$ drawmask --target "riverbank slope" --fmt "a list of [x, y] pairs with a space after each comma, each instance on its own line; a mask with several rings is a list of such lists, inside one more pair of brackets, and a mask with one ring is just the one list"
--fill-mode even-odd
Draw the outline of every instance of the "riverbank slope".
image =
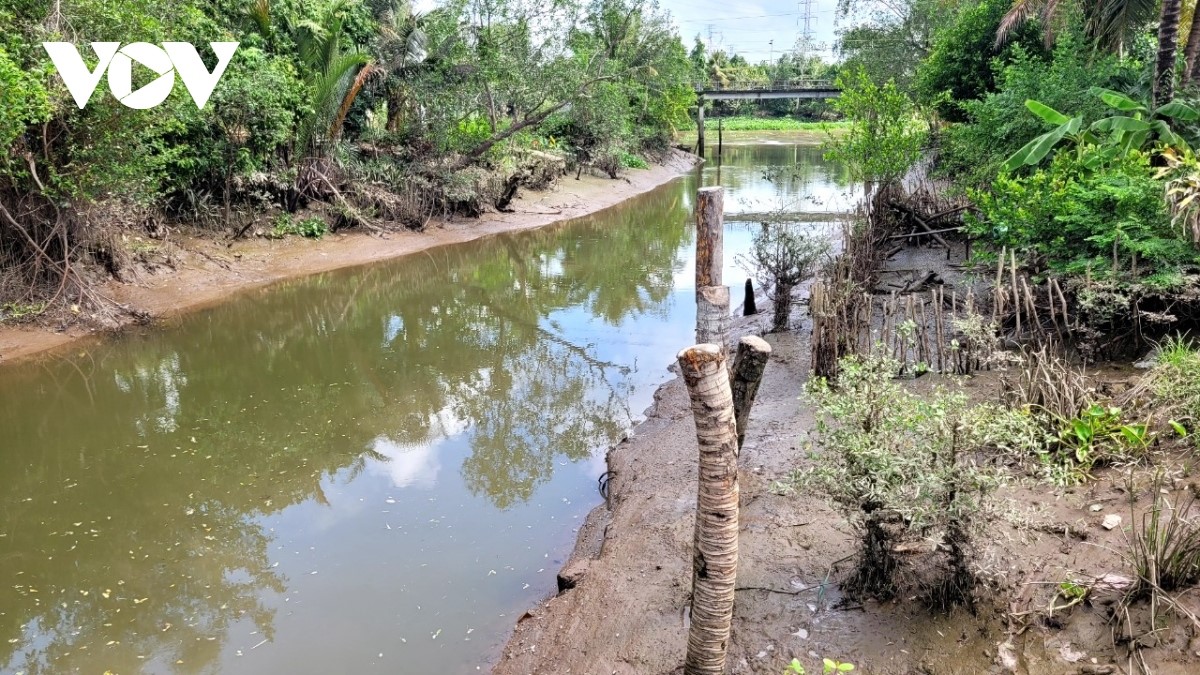
[[[815, 411], [800, 395], [809, 376], [811, 319], [799, 309], [793, 315], [794, 331], [763, 335], [774, 348], [751, 417], [740, 459], [739, 568], [727, 673], [780, 675], [795, 657], [811, 672], [820, 672], [824, 657], [856, 664], [856, 672], [883, 675], [1067, 674], [1096, 675], [1135, 672], [1108, 615], [1120, 593], [1099, 590], [1072, 611], [1063, 611], [1056, 590], [1064, 580], [1112, 579], [1132, 574], [1124, 557], [1129, 533], [1103, 525], [1108, 515], [1145, 511], [1147, 495], [1130, 507], [1124, 468], [1097, 471], [1094, 482], [1058, 489], [1016, 468], [995, 496], [996, 512], [978, 538], [977, 569], [982, 585], [975, 611], [933, 612], [913, 596], [886, 603], [848, 601], [837, 588], [858, 543], [845, 518], [820, 494], [781, 494], [774, 486], [819, 459], [807, 454]], [[589, 514], [572, 556], [559, 574], [560, 592], [524, 614], [492, 671], [499, 675], [664, 675], [681, 673], [686, 649], [697, 484], [695, 427], [685, 386], [678, 376], [657, 391], [654, 405], [628, 439], [608, 451], [609, 498]], [[1194, 673], [1200, 653], [1200, 635], [1179, 617], [1140, 653], [1150, 672], [1171, 675]], [[960, 386], [972, 401], [998, 400], [1002, 373], [992, 370], [965, 379], [930, 375], [909, 382], [915, 392], [927, 395], [935, 386]], [[954, 283], [966, 283], [945, 263], [943, 250], [909, 250], [887, 264], [886, 275], [935, 268]], [[1090, 374], [1097, 391], [1129, 389], [1133, 376], [1128, 369], [1105, 368]], [[735, 318], [730, 335], [762, 334], [766, 318]], [[1191, 454], [1166, 459], [1173, 475], [1194, 475]], [[1145, 481], [1155, 468], [1141, 468], [1138, 481]]]
[[695, 156], [675, 150], [664, 161], [645, 170], [631, 170], [616, 180], [586, 174], [579, 180], [566, 175], [553, 190], [541, 192], [528, 191], [512, 203], [511, 212], [485, 214], [482, 218], [432, 222], [424, 232], [398, 231], [377, 234], [358, 231], [313, 240], [294, 237], [281, 240], [247, 238], [228, 245], [223, 237], [172, 235], [164, 242], [137, 242], [137, 246], [154, 247], [156, 256], [166, 256], [170, 263], [138, 272], [125, 281], [110, 280], [101, 292], [127, 308], [120, 319], [32, 324], [0, 327], [0, 365], [40, 355], [85, 337], [109, 333], [132, 323], [136, 317], [165, 318], [214, 304], [239, 293], [288, 279], [378, 262], [487, 236], [548, 226], [595, 213], [666, 183], [691, 170], [698, 161]]

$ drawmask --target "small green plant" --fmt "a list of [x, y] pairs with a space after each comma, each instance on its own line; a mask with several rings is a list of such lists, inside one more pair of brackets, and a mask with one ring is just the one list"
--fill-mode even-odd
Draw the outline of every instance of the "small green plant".
[[[1151, 625], [1159, 625], [1156, 615], [1160, 607], [1172, 608], [1191, 616], [1187, 610], [1179, 608], [1175, 594], [1200, 584], [1200, 520], [1195, 511], [1197, 499], [1195, 494], [1179, 495], [1172, 500], [1165, 495], [1168, 491], [1164, 474], [1159, 470], [1148, 489], [1154, 500], [1153, 505], [1139, 519], [1134, 512], [1134, 500], [1129, 500], [1133, 526], [1127, 540], [1127, 549], [1123, 554], [1136, 576], [1122, 603], [1127, 617], [1129, 607], [1138, 600], [1150, 600]], [[1135, 494], [1132, 475], [1127, 479], [1127, 489], [1130, 495]]]
[[827, 675], [852, 671], [856, 668], [852, 663], [846, 662], [842, 662], [828, 658], [823, 658], [823, 673]]
[[642, 157], [623, 150], [619, 152], [620, 162], [622, 167], [628, 169], [648, 169], [649, 165]]
[[1063, 427], [1059, 435], [1059, 441], [1062, 447], [1070, 453], [1077, 465], [1080, 479], [1090, 478], [1092, 469], [1099, 464], [1105, 464], [1113, 461], [1137, 458], [1145, 453], [1153, 439], [1153, 435], [1146, 423], [1122, 423], [1121, 408], [1092, 404], [1085, 409], [1075, 418], [1063, 421]]
[[1187, 425], [1200, 418], [1200, 354], [1193, 341], [1177, 337], [1170, 337], [1159, 345], [1156, 361], [1146, 380], [1149, 390], [1156, 398], [1156, 405], [1161, 413], [1172, 416], [1171, 426], [1180, 437], [1188, 438]]
[[18, 322], [29, 319], [40, 314], [46, 310], [46, 303], [30, 303], [10, 302], [8, 303], [0, 304], [0, 322], [10, 321], [14, 322]]
[[309, 238], [319, 239], [328, 233], [328, 226], [323, 220], [313, 217], [307, 218], [297, 221], [289, 214], [283, 213], [275, 218], [271, 232], [267, 235], [273, 239], [280, 239], [290, 236], [298, 236]]
[[806, 671], [802, 664], [797, 658], [793, 658], [785, 670], [783, 675], [786, 675], [790, 673], [796, 675], [805, 675]]
[[737, 262], [748, 272], [758, 277], [760, 287], [772, 289], [770, 295], [773, 305], [772, 331], [780, 331], [788, 328], [793, 300], [793, 290], [801, 283], [814, 275], [818, 261], [826, 254], [830, 246], [828, 239], [822, 236], [804, 231], [802, 227], [783, 222], [772, 213], [771, 222], [764, 222], [754, 237], [748, 254], [736, 256]]
[[[1052, 599], [1049, 609], [1049, 613], [1052, 617], [1055, 611], [1063, 611], [1081, 603], [1086, 599], [1089, 593], [1088, 587], [1068, 580], [1060, 583], [1058, 589], [1056, 596]], [[1057, 603], [1060, 598], [1066, 601], [1062, 604]]]

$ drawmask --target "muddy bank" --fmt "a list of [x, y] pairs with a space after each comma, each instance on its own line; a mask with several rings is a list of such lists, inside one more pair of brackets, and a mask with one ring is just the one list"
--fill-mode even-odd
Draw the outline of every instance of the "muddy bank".
[[102, 292], [130, 310], [120, 321], [103, 327], [64, 324], [0, 326], [0, 365], [42, 354], [88, 336], [108, 333], [131, 323], [134, 313], [163, 318], [211, 305], [235, 294], [291, 278], [382, 261], [435, 248], [497, 234], [547, 226], [597, 212], [666, 183], [694, 168], [696, 157], [675, 150], [664, 163], [645, 170], [631, 170], [617, 180], [587, 175], [578, 180], [566, 175], [554, 190], [543, 192], [524, 191], [507, 213], [489, 213], [477, 220], [459, 219], [431, 223], [425, 232], [400, 231], [377, 234], [358, 232], [331, 235], [319, 240], [249, 238], [227, 246], [225, 238], [172, 236], [167, 243], [145, 243], [159, 249], [170, 247], [170, 266], [157, 265], [153, 272], [136, 272], [126, 282], [109, 281]]
[[[1106, 470], [1089, 484], [1060, 490], [1016, 470], [996, 497], [998, 514], [979, 538], [978, 571], [984, 590], [976, 612], [933, 613], [913, 597], [861, 605], [842, 598], [836, 585], [842, 574], [834, 565], [855, 553], [857, 543], [844, 518], [821, 495], [780, 495], [771, 485], [812, 462], [805, 452], [814, 412], [799, 398], [809, 371], [811, 323], [797, 311], [798, 331], [763, 336], [774, 347], [741, 455], [741, 530], [738, 584], [728, 672], [780, 675], [793, 657], [817, 673], [824, 657], [855, 663], [863, 674], [1137, 673], [1124, 646], [1115, 643], [1109, 613], [1119, 594], [1098, 592], [1070, 611], [1053, 611], [1059, 583], [1133, 574], [1122, 557], [1129, 528], [1104, 528], [1104, 518], [1115, 513], [1132, 522], [1124, 471]], [[678, 378], [660, 388], [646, 422], [607, 455], [611, 478], [609, 503], [594, 510], [581, 530], [574, 555], [560, 574], [561, 592], [525, 614], [498, 658], [494, 672], [504, 675], [567, 673], [649, 675], [681, 673], [686, 643], [696, 485], [695, 429], [684, 385]], [[1150, 673], [1200, 673], [1200, 629], [1179, 618], [1142, 651]], [[971, 398], [996, 400], [1000, 377], [993, 371], [961, 381]], [[896, 272], [945, 260], [944, 249], [899, 259], [888, 265]], [[1126, 368], [1095, 372], [1096, 383], [1122, 389], [1135, 375]], [[1190, 455], [1168, 459], [1170, 472], [1193, 476], [1195, 459]], [[736, 320], [733, 335], [761, 332], [765, 319]], [[930, 374], [913, 383], [918, 390], [953, 382]], [[1147, 507], [1149, 494], [1139, 494], [1135, 513]]]

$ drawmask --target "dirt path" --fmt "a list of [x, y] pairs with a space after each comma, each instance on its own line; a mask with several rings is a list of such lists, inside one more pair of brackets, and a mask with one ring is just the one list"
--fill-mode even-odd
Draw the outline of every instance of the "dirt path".
[[[424, 233], [404, 231], [375, 235], [358, 232], [312, 240], [290, 238], [279, 241], [260, 238], [244, 239], [227, 248], [225, 241], [208, 238], [184, 238], [173, 242], [174, 268], [140, 275], [128, 283], [109, 281], [103, 292], [118, 302], [158, 319], [215, 304], [238, 293], [287, 279], [343, 268], [368, 264], [496, 234], [538, 228], [594, 213], [664, 184], [694, 168], [696, 157], [675, 150], [665, 163], [646, 170], [632, 170], [617, 180], [585, 175], [580, 181], [566, 175], [555, 189], [545, 192], [528, 192], [513, 203], [511, 213], [488, 213], [482, 219], [432, 223]], [[102, 334], [129, 323], [129, 319], [103, 328], [64, 325], [0, 327], [0, 363], [14, 362], [44, 353], [90, 335]]]

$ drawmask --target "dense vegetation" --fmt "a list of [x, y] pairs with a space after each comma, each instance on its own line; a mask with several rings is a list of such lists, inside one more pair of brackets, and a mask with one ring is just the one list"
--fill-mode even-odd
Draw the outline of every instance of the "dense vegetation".
[[[89, 268], [118, 274], [127, 261], [120, 235], [131, 231], [159, 237], [164, 224], [182, 223], [241, 235], [264, 212], [293, 213], [312, 206], [330, 230], [352, 225], [421, 227], [432, 216], [504, 207], [520, 186], [540, 187], [570, 167], [615, 174], [667, 149], [675, 129], [687, 124], [695, 74], [687, 50], [653, 0], [586, 0], [545, 3], [522, 0], [448, 0], [426, 14], [415, 14], [405, 0], [136, 0], [3, 0], [0, 8], [0, 231], [0, 302], [24, 308], [56, 303], [104, 304], [89, 292]], [[241, 46], [207, 106], [199, 110], [180, 85], [163, 105], [146, 111], [125, 108], [100, 85], [85, 109], [78, 109], [40, 43], [70, 40], [94, 68], [90, 41], [114, 39], [130, 42], [192, 41], [212, 66], [208, 41], [239, 41]], [[304, 233], [318, 235], [326, 230], [309, 220]], [[151, 79], [135, 71], [134, 89]]]
[[[1200, 525], [1189, 499], [1168, 500], [1164, 486], [1194, 462], [1200, 351], [1177, 333], [1195, 332], [1200, 315], [1200, 72], [1200, 18], [1179, 0], [1151, 3], [1020, 0], [904, 0], [894, 3], [841, 0], [842, 12], [865, 20], [841, 34], [840, 97], [830, 105], [846, 118], [845, 130], [826, 144], [826, 157], [839, 161], [864, 188], [862, 209], [845, 229], [841, 250], [810, 294], [814, 382], [808, 392], [819, 416], [812, 437], [812, 465], [780, 485], [785, 490], [816, 490], [834, 499], [860, 539], [846, 590], [883, 599], [912, 589], [905, 575], [916, 575], [920, 594], [937, 606], [973, 603], [973, 534], [999, 486], [1015, 475], [1061, 487], [1092, 482], [1115, 467], [1124, 473], [1132, 521], [1122, 555], [1132, 576], [1112, 620], [1134, 654], [1141, 649], [1129, 607], [1149, 597], [1150, 625], [1158, 626], [1155, 607], [1177, 608], [1176, 596], [1200, 581]], [[888, 286], [878, 273], [885, 259], [902, 251], [913, 239], [966, 254], [967, 283], [953, 283], [949, 327], [939, 317], [947, 305], [938, 274]], [[899, 381], [935, 371], [933, 343], [939, 342], [936, 370], [955, 375], [999, 369], [999, 398], [976, 404], [954, 387], [918, 393]], [[1128, 392], [1110, 391], [1079, 365], [1119, 356], [1149, 370]], [[1091, 590], [1066, 584], [1051, 599], [1050, 610], [1083, 602]], [[931, 537], [936, 544], [912, 559], [893, 555], [907, 540]]]
[[[964, 220], [979, 262], [1006, 252], [1032, 280], [1058, 279], [1090, 338], [1092, 354], [1139, 346], [1168, 329], [1186, 327], [1200, 308], [1190, 301], [1200, 266], [1200, 208], [1196, 203], [1200, 173], [1194, 150], [1200, 139], [1195, 63], [1200, 47], [1200, 32], [1176, 0], [1155, 4], [967, 0], [951, 4], [914, 0], [895, 4], [887, 14], [871, 13], [871, 3], [844, 0], [844, 11], [868, 15], [867, 24], [844, 32], [841, 80], [850, 96], [866, 97], [867, 104], [846, 112], [867, 140], [893, 139], [916, 127], [927, 126], [930, 163], [922, 173], [944, 180], [941, 191], [964, 196], [970, 205]], [[844, 141], [837, 155], [849, 163], [892, 162], [890, 182], [916, 165], [920, 153], [862, 140], [848, 154]], [[907, 99], [914, 112], [897, 115], [904, 102], [874, 95], [888, 86]], [[911, 37], [901, 49], [896, 43], [902, 34]]]

